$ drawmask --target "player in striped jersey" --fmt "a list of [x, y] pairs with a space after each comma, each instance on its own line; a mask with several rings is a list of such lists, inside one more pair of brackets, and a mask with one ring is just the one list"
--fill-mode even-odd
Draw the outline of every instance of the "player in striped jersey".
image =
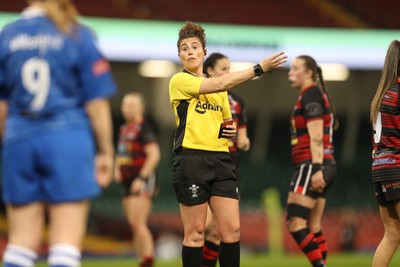
[[144, 117], [145, 105], [142, 93], [129, 93], [123, 97], [121, 110], [126, 123], [120, 127], [119, 139], [115, 165], [115, 180], [121, 183], [124, 191], [123, 202], [124, 210], [133, 233], [133, 245], [140, 262], [140, 267], [154, 267], [154, 244], [152, 235], [148, 227], [147, 223], [151, 210], [152, 202], [152, 198], [156, 192], [156, 168], [160, 160], [160, 151], [157, 138], [152, 126]]
[[374, 129], [372, 159], [372, 179], [374, 186], [376, 199], [379, 205], [380, 214], [384, 225], [385, 233], [375, 253], [372, 266], [375, 267], [384, 267], [389, 266], [394, 253], [400, 242], [400, 122], [399, 118], [400, 114], [400, 41], [394, 40], [390, 45], [387, 52], [384, 65], [379, 84], [371, 105], [371, 109], [370, 118]]
[[321, 70], [314, 59], [309, 56], [303, 55], [293, 60], [289, 73], [289, 81], [292, 87], [299, 90], [299, 96], [291, 117], [291, 129], [292, 161], [295, 166], [295, 171], [291, 181], [287, 203], [287, 228], [312, 265], [316, 267], [322, 267], [326, 265], [327, 247], [325, 238], [321, 230], [321, 222], [326, 200], [326, 194], [333, 181], [336, 171], [336, 166], [333, 153], [332, 137], [334, 128], [337, 121], [334, 116], [333, 107], [326, 89]]

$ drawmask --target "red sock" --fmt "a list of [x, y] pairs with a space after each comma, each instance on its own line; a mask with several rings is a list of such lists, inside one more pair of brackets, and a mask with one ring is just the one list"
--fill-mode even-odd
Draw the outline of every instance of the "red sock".
[[322, 254], [325, 264], [326, 264], [327, 260], [328, 247], [327, 244], [326, 239], [322, 231], [318, 231], [320, 232], [314, 233], [314, 235], [317, 243], [318, 243], [321, 250]]
[[205, 243], [203, 247], [203, 267], [215, 267], [218, 259], [219, 253], [219, 245], [216, 244], [209, 241], [205, 240]]
[[321, 249], [315, 239], [314, 235], [307, 227], [296, 232], [291, 233], [297, 243], [309, 260], [313, 267], [323, 267], [324, 265]]
[[150, 256], [152, 257], [147, 257], [140, 263], [139, 267], [153, 267], [154, 265], [154, 257]]

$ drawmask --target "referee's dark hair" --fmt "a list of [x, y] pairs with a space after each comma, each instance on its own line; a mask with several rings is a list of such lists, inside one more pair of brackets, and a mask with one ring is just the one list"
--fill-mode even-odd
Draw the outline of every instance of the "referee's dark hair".
[[195, 37], [199, 39], [201, 43], [202, 47], [205, 51], [205, 55], [206, 53], [206, 39], [205, 32], [201, 25], [195, 23], [190, 21], [186, 21], [183, 27], [179, 30], [179, 37], [177, 43], [177, 47], [179, 52], [180, 50], [180, 44], [182, 40], [189, 38]]

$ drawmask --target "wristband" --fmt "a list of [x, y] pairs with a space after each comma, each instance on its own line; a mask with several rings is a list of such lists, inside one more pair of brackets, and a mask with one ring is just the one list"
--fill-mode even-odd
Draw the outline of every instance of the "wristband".
[[148, 180], [148, 178], [143, 176], [144, 175], [138, 174], [136, 177], [145, 182], [149, 181]]
[[311, 166], [312, 167], [311, 171], [311, 175], [312, 175], [321, 170], [322, 170], [322, 164], [320, 163], [312, 163]]

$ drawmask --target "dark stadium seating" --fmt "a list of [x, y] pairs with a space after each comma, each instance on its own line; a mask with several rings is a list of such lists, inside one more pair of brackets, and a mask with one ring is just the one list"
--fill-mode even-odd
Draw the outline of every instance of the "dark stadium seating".
[[298, 1], [294, 0], [283, 1], [267, 1], [257, 0], [250, 5], [247, 1], [238, 0], [234, 1], [222, 1], [206, 0], [202, 1], [200, 5], [195, 2], [188, 2], [184, 0], [167, 1], [149, 0], [148, 2], [155, 6], [159, 7], [163, 17], [166, 17], [172, 20], [179, 20], [183, 21], [188, 20], [203, 22], [231, 23], [238, 24], [270, 25], [285, 26], [304, 26], [327, 27], [336, 27], [335, 22], [323, 14], [319, 13], [313, 6], [309, 5], [303, 0]]
[[[120, 18], [147, 19], [182, 21], [188, 20], [199, 22], [225, 23], [242, 24], [283, 26], [328, 27], [360, 27], [360, 24], [352, 23], [351, 17], [346, 23], [340, 13], [347, 12], [352, 17], [359, 20], [362, 24], [372, 28], [400, 28], [400, 23], [396, 11], [397, 0], [383, 0], [379, 1], [367, 0], [323, 0], [319, 1], [303, 0], [288, 0], [284, 1], [266, 0], [253, 0], [250, 5], [248, 1], [240, 0], [223, 1], [205, 0], [198, 2], [179, 0], [166, 1], [162, 0], [117, 0], [113, 1], [105, 0], [94, 1], [88, 0], [74, 1], [82, 15], [90, 16]], [[0, 1], [0, 11], [9, 11], [16, 12], [21, 10], [25, 5], [26, 0]], [[342, 8], [342, 12], [332, 10], [332, 6]]]
[[336, 2], [341, 4], [344, 7], [351, 12], [364, 20], [369, 22], [374, 28], [381, 28], [400, 29], [400, 21], [398, 15], [398, 11], [397, 7], [399, 3], [398, 0], [384, 0], [376, 1], [354, 0], [336, 0]]

